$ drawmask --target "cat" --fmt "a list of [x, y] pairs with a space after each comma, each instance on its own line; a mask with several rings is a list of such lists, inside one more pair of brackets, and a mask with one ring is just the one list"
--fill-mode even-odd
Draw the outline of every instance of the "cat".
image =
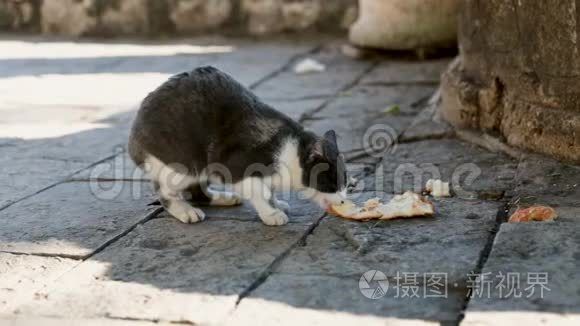
[[[343, 157], [339, 151], [335, 132], [331, 130], [320, 137], [304, 129], [300, 124], [261, 101], [258, 97], [227, 74], [211, 66], [205, 66], [173, 76], [146, 97], [142, 102], [132, 126], [129, 140], [128, 149], [131, 159], [149, 175], [166, 211], [183, 223], [194, 223], [205, 219], [204, 211], [194, 206], [205, 205], [227, 206], [240, 204], [242, 200], [250, 200], [264, 225], [282, 225], [288, 223], [288, 204], [275, 198], [275, 191], [300, 191], [325, 209], [344, 200], [346, 195], [346, 171]], [[215, 191], [211, 184], [221, 184], [234, 191]]]

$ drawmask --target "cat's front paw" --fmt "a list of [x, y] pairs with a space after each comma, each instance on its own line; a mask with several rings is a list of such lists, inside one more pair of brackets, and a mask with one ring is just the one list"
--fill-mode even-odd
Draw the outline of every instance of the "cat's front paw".
[[274, 210], [273, 212], [269, 214], [264, 216], [260, 215], [260, 217], [262, 221], [265, 225], [272, 226], [277, 226], [284, 225], [288, 223], [288, 216], [281, 210]]

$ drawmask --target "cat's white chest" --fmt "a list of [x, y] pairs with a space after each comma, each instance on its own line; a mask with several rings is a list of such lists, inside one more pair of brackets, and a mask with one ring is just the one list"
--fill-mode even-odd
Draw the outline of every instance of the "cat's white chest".
[[298, 141], [294, 139], [289, 139], [282, 144], [280, 152], [277, 158], [277, 167], [275, 175], [272, 176], [272, 186], [278, 191], [289, 191], [303, 188], [302, 179], [303, 170], [300, 163], [298, 148]]

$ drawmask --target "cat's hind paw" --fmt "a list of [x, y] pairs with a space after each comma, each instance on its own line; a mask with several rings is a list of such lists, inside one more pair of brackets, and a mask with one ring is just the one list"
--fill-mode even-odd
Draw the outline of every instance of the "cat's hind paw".
[[199, 222], [205, 219], [205, 213], [201, 210], [197, 208], [192, 206], [188, 203], [184, 201], [173, 201], [169, 203], [167, 210], [170, 214], [177, 219], [183, 223], [190, 224]]
[[282, 210], [276, 209], [278, 210], [275, 210], [271, 213], [265, 216], [260, 216], [261, 219], [264, 224], [270, 226], [278, 226], [287, 224], [289, 219], [287, 215]]

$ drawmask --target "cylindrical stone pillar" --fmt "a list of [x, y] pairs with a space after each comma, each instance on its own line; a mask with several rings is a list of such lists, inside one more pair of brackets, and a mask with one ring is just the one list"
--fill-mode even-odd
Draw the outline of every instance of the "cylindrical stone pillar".
[[494, 0], [463, 0], [460, 8], [459, 31], [460, 55], [443, 76], [441, 111], [444, 117], [456, 127], [478, 129], [504, 140], [510, 145], [550, 155], [565, 160], [580, 161], [580, 1], [571, 0], [516, 1]]

